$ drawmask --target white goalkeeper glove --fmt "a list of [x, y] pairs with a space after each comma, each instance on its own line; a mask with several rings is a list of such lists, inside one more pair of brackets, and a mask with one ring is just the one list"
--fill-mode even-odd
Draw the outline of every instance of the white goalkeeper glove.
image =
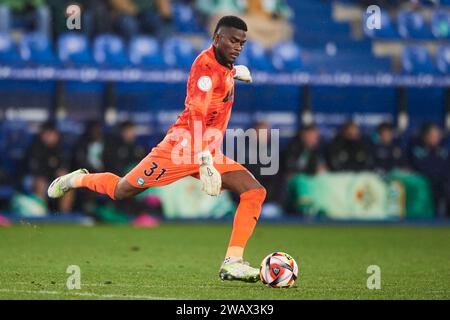
[[253, 82], [252, 81], [252, 78], [249, 70], [246, 66], [242, 65], [237, 65], [235, 66], [234, 67], [234, 79], [235, 79], [249, 83]]
[[222, 181], [221, 180], [221, 176], [220, 174], [213, 165], [213, 159], [211, 153], [208, 151], [204, 151], [199, 153], [199, 157], [200, 167], [199, 172], [202, 185], [202, 191], [204, 191], [209, 195], [213, 196], [217, 196], [220, 194]]

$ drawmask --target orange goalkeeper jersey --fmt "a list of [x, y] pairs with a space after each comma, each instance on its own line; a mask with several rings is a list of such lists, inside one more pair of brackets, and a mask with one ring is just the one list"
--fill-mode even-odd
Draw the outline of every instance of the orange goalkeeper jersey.
[[[162, 142], [151, 152], [156, 156], [161, 156], [170, 152], [178, 144], [190, 145], [192, 154], [196, 151], [202, 151], [194, 149], [194, 140], [185, 141], [185, 134], [189, 132], [189, 137], [197, 137], [201, 134], [200, 141], [196, 141], [202, 150], [210, 148], [211, 141], [207, 139], [204, 135], [209, 129], [215, 129], [216, 133], [221, 132], [221, 143], [230, 117], [234, 96], [234, 73], [232, 64], [228, 68], [222, 65], [216, 60], [213, 45], [210, 48], [201, 52], [192, 65], [187, 84], [187, 95], [185, 101], [185, 110], [179, 115], [175, 124], [171, 126]], [[196, 130], [194, 133], [194, 126]]]

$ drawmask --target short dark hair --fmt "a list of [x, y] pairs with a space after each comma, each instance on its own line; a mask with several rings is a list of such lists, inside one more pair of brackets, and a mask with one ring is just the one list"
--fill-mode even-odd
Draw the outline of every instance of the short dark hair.
[[121, 132], [130, 128], [136, 127], [135, 126], [135, 124], [133, 122], [129, 120], [124, 120], [126, 121], [121, 122], [119, 126], [119, 129]]
[[313, 123], [307, 123], [309, 124], [305, 124], [299, 129], [303, 132], [310, 131], [310, 130], [314, 130], [318, 129], [316, 125]]
[[233, 27], [240, 30], [247, 32], [248, 28], [247, 29], [247, 24], [240, 18], [236, 16], [223, 16], [218, 22], [214, 31], [214, 34], [218, 34], [217, 33], [221, 27], [225, 26], [226, 27]]
[[41, 134], [45, 132], [52, 131], [56, 131], [58, 130], [56, 125], [54, 121], [48, 121], [44, 123], [40, 126], [40, 127], [39, 131]]
[[420, 130], [420, 135], [422, 139], [426, 139], [424, 138], [429, 134], [432, 129], [436, 129], [441, 130], [440, 126], [437, 124], [432, 122], [428, 122], [424, 124], [423, 124]]
[[377, 132], [380, 133], [385, 130], [390, 130], [391, 132], [394, 128], [395, 127], [391, 124], [393, 123], [387, 122], [383, 122], [381, 123], [380, 123], [377, 129]]

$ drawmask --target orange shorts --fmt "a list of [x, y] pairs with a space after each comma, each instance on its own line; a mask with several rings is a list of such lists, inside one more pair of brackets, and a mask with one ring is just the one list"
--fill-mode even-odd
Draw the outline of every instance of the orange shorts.
[[[198, 179], [199, 177], [199, 164], [191, 163], [193, 164], [175, 163], [173, 162], [170, 156], [170, 152], [162, 151], [157, 146], [135, 167], [124, 177], [128, 183], [137, 188], [144, 188], [163, 186], [174, 182], [187, 176], [192, 176]], [[240, 164], [222, 154], [214, 156], [214, 167], [222, 174], [226, 172], [246, 170], [246, 168]]]

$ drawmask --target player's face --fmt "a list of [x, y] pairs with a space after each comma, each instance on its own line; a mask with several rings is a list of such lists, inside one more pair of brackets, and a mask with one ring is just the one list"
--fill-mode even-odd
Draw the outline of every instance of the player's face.
[[230, 27], [225, 28], [221, 28], [216, 35], [214, 40], [214, 44], [217, 50], [217, 53], [224, 62], [229, 64], [233, 64], [236, 60], [240, 54], [246, 41], [246, 35], [245, 31]]
[[438, 146], [441, 142], [442, 136], [442, 134], [439, 128], [435, 127], [432, 127], [426, 136], [425, 141], [427, 145], [434, 147]]

